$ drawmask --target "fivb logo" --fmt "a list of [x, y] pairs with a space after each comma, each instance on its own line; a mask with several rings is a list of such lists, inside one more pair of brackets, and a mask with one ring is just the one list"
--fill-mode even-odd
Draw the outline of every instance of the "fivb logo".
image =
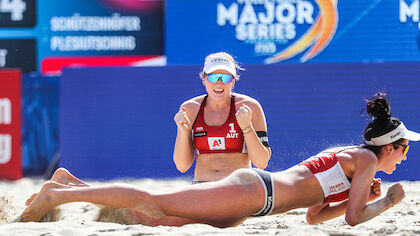
[[[237, 3], [233, 3], [227, 7], [219, 2], [217, 6], [217, 24], [220, 26], [225, 26], [227, 22], [231, 25], [235, 27], [237, 39], [247, 44], [253, 44], [255, 54], [260, 55], [272, 55], [265, 60], [265, 64], [274, 63], [289, 59], [309, 48], [310, 48], [300, 60], [304, 63], [317, 55], [328, 45], [335, 33], [338, 23], [338, 19], [337, 0], [316, 0], [312, 1], [306, 0], [237, 0]], [[297, 35], [296, 25], [311, 24], [310, 28], [302, 35]], [[299, 37], [295, 42], [283, 50], [277, 53], [277, 44], [286, 44], [294, 38]], [[318, 15], [314, 21], [314, 1], [319, 7]], [[243, 6], [241, 12], [239, 6], [241, 3]]]
[[[0, 164], [4, 164], [10, 161], [11, 157], [11, 143], [12, 139], [10, 135], [8, 134], [0, 134]], [[7, 98], [0, 98], [0, 125], [7, 125], [11, 124], [11, 103], [9, 99]]]

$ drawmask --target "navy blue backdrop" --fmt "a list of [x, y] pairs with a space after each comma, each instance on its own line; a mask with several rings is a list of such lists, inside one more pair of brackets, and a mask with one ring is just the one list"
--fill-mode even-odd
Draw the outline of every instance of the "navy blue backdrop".
[[[173, 117], [182, 102], [205, 91], [198, 77], [200, 66], [169, 66], [154, 68], [81, 68], [65, 69], [61, 78], [60, 93], [60, 135], [61, 165], [83, 178], [93, 178], [108, 179], [120, 177], [151, 177], [156, 178], [179, 177], [183, 175], [177, 171], [172, 161], [172, 154], [176, 133], [176, 128]], [[365, 105], [363, 98], [368, 98], [377, 91], [386, 91], [390, 96], [393, 115], [402, 119], [409, 129], [420, 131], [420, 115], [418, 111], [420, 84], [418, 77], [420, 73], [420, 63], [385, 63], [303, 64], [247, 65], [234, 91], [247, 94], [259, 100], [263, 107], [267, 118], [269, 140], [273, 151], [271, 160], [267, 169], [271, 171], [278, 171], [287, 168], [328, 147], [361, 143], [363, 130], [369, 121], [367, 117], [360, 114]], [[420, 143], [414, 143], [408, 154], [408, 160], [400, 165], [392, 176], [379, 174], [383, 179], [393, 181], [404, 179], [409, 180], [420, 180], [418, 172], [420, 165]], [[189, 170], [186, 176], [191, 177], [193, 170]]]

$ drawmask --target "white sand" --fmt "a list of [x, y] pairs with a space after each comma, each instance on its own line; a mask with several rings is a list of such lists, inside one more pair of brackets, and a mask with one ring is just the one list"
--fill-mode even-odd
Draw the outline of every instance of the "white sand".
[[[87, 203], [72, 203], [60, 206], [61, 216], [58, 222], [28, 223], [16, 223], [6, 224], [15, 216], [23, 211], [25, 201], [33, 193], [38, 191], [45, 180], [25, 178], [16, 182], [0, 181], [0, 235], [60, 235], [67, 236], [98, 235], [186, 235], [252, 235], [256, 234], [267, 235], [340, 235], [344, 236], [355, 235], [420, 235], [420, 181], [412, 182], [402, 182], [406, 193], [406, 198], [400, 203], [376, 218], [354, 227], [347, 225], [343, 216], [315, 226], [308, 225], [305, 220], [306, 209], [297, 209], [284, 214], [247, 219], [243, 224], [236, 227], [221, 229], [202, 224], [195, 224], [178, 227], [170, 227], [166, 226], [152, 227], [137, 225], [125, 225], [114, 223], [95, 222], [99, 210], [97, 206]], [[117, 181], [133, 184], [152, 191], [168, 191], [180, 186], [189, 185], [188, 180], [159, 180], [144, 179], [140, 180], [123, 180]], [[384, 183], [382, 190], [384, 194], [391, 183]], [[92, 184], [103, 184], [104, 182], [87, 181]]]

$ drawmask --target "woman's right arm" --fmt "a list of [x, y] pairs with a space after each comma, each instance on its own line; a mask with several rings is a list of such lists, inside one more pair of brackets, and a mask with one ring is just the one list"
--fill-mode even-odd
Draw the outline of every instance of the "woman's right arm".
[[[335, 204], [324, 204], [308, 208], [306, 219], [309, 224], [317, 224], [336, 217], [340, 216], [346, 212], [347, 208], [348, 200]], [[368, 200], [370, 202], [375, 200], [381, 196], [381, 179], [373, 179], [372, 181], [370, 194]]]
[[173, 159], [175, 164], [177, 168], [180, 172], [185, 173], [191, 166], [194, 160], [194, 149], [192, 141], [192, 135], [191, 128], [192, 130], [191, 116], [187, 113], [193, 113], [189, 110], [191, 110], [191, 104], [187, 102], [181, 105], [179, 112], [175, 115], [174, 119], [176, 123], [177, 127], [177, 133], [175, 145], [173, 155]]

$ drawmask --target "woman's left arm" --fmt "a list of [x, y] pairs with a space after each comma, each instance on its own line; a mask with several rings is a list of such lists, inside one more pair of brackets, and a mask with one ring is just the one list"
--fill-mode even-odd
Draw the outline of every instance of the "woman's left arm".
[[[255, 166], [260, 169], [265, 169], [268, 164], [271, 154], [271, 150], [268, 144], [267, 130], [267, 126], [265, 116], [262, 108], [260, 104], [256, 101], [249, 106], [245, 104], [241, 105], [236, 113], [236, 117], [238, 124], [242, 130], [244, 137], [248, 153], [248, 157]], [[258, 136], [257, 131], [259, 134]]]
[[370, 187], [377, 168], [378, 161], [376, 157], [377, 156], [365, 155], [360, 158], [358, 158], [350, 189], [345, 219], [348, 224], [353, 226], [371, 219], [380, 214], [402, 200], [404, 196], [404, 192], [400, 184], [396, 184], [389, 189], [387, 195], [383, 198], [375, 202], [368, 204], [366, 203], [370, 200]]

